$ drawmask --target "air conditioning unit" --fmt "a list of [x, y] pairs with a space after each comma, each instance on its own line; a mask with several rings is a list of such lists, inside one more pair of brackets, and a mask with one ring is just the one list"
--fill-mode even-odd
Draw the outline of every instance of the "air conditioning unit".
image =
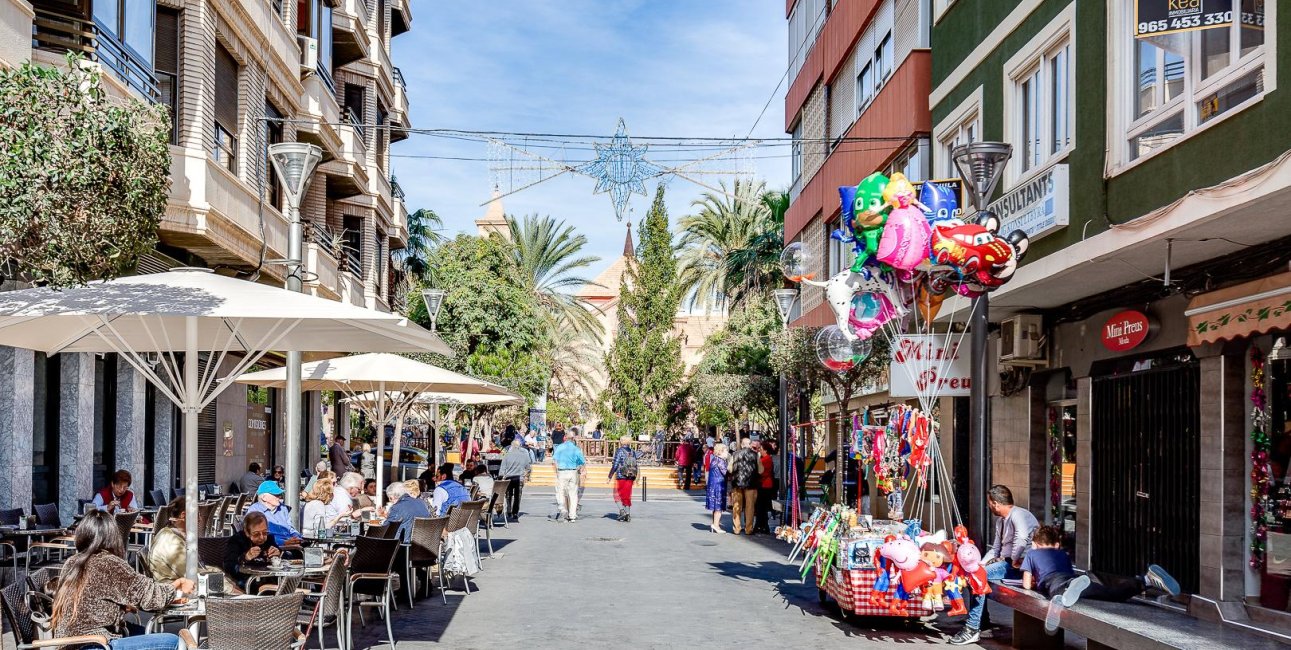
[[318, 40], [314, 38], [305, 36], [298, 36], [298, 41], [301, 51], [301, 71], [304, 73], [311, 73], [317, 68], [318, 62]]
[[1001, 322], [1000, 361], [1034, 360], [1043, 358], [1042, 341], [1044, 337], [1041, 316], [1032, 314], [1018, 314]]

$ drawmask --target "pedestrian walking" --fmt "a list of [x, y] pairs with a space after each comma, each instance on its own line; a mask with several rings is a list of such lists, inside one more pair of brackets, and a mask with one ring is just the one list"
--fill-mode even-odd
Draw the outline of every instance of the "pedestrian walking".
[[725, 444], [720, 443], [715, 445], [710, 459], [708, 473], [706, 477], [707, 484], [706, 493], [706, 508], [712, 512], [712, 521], [710, 529], [713, 533], [725, 533], [720, 524], [721, 515], [725, 507], [727, 498], [726, 481], [729, 455]]
[[518, 436], [512, 439], [510, 447], [504, 456], [498, 473], [502, 478], [510, 480], [506, 495], [506, 510], [512, 519], [518, 519], [523, 482], [528, 478], [533, 462], [533, 458], [529, 450], [524, 448]]
[[557, 470], [557, 501], [559, 509], [555, 520], [573, 522], [577, 520], [579, 495], [579, 484], [586, 467], [586, 460], [582, 451], [575, 442], [576, 434], [570, 433], [564, 436], [564, 442], [553, 449], [552, 458]]
[[362, 448], [361, 463], [361, 473], [365, 479], [375, 479], [376, 475], [375, 464], [375, 455], [369, 443], [364, 443]]
[[637, 454], [630, 447], [628, 438], [624, 437], [619, 440], [620, 445], [613, 458], [608, 478], [616, 479], [614, 497], [619, 506], [619, 513], [618, 520], [622, 522], [629, 522], [631, 517], [632, 493], [639, 469]]
[[770, 534], [769, 515], [775, 491], [773, 460], [766, 445], [759, 442], [754, 442], [751, 447], [758, 453], [759, 469], [759, 482], [755, 510], [755, 519], [754, 532]]
[[682, 489], [686, 490], [690, 490], [691, 486], [691, 470], [693, 449], [688, 440], [682, 439], [678, 445], [674, 457], [678, 474], [678, 478], [682, 485]]
[[731, 489], [733, 533], [738, 534], [752, 535], [754, 530], [754, 517], [760, 482], [760, 475], [758, 455], [751, 447], [752, 443], [748, 437], [741, 440], [741, 449], [731, 456], [729, 473], [732, 485]]
[[[1035, 516], [1025, 509], [1014, 506], [1011, 491], [1005, 485], [994, 485], [988, 490], [987, 501], [988, 508], [994, 517], [994, 539], [983, 559], [987, 581], [1022, 578], [1020, 570], [1031, 544], [1032, 537], [1039, 525]], [[977, 643], [980, 638], [979, 632], [986, 603], [986, 596], [974, 596], [974, 602], [968, 613], [964, 628], [949, 641], [953, 645], [965, 645]]]

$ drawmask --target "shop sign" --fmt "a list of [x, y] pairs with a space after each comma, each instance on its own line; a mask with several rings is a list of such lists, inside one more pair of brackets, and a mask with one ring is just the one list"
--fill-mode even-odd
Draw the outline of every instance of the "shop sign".
[[1146, 314], [1133, 310], [1125, 310], [1114, 315], [1104, 323], [1101, 333], [1102, 345], [1107, 349], [1114, 352], [1124, 352], [1132, 349], [1143, 343], [1148, 337], [1151, 330], [1151, 322]]
[[940, 396], [968, 396], [971, 392], [971, 368], [968, 346], [961, 336], [953, 337], [953, 342], [945, 335], [904, 335], [893, 342], [893, 351], [889, 369], [889, 394], [894, 397], [918, 397], [933, 394]]
[[1001, 223], [1000, 234], [1006, 234], [1016, 230], [1024, 230], [1033, 244], [1037, 239], [1069, 225], [1069, 165], [1058, 164], [1014, 189], [989, 205], [987, 209], [997, 215]]
[[[1230, 27], [1233, 21], [1234, 0], [1135, 0], [1135, 36], [1138, 38], [1190, 31]], [[1263, 10], [1262, 1], [1257, 1], [1258, 11], [1237, 13], [1250, 13], [1252, 22], [1257, 13], [1262, 24]], [[1247, 22], [1247, 17], [1243, 14], [1243, 22]]]

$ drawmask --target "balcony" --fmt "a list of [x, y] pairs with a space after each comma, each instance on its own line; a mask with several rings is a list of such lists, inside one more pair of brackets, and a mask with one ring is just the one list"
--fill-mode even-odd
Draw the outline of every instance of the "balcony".
[[324, 152], [324, 161], [339, 157], [347, 149], [340, 133], [348, 131], [345, 127], [336, 127], [341, 121], [341, 112], [333, 89], [329, 87], [330, 78], [326, 81], [319, 75], [310, 75], [303, 80], [304, 91], [302, 98], [302, 115], [297, 125], [297, 134], [299, 140], [320, 146]]
[[412, 0], [391, 0], [390, 4], [392, 20], [391, 25], [391, 36], [397, 36], [410, 30], [412, 19], [411, 8]]
[[358, 306], [363, 307], [367, 306], [364, 294], [364, 287], [361, 277], [361, 273], [355, 273], [347, 269], [346, 272], [342, 272], [339, 277], [340, 300], [347, 303]]
[[159, 101], [160, 93], [151, 64], [118, 39], [113, 33], [95, 21], [79, 15], [51, 7], [35, 5], [31, 41], [32, 49], [61, 54], [67, 52], [76, 53], [98, 63], [131, 90], [151, 102]]
[[389, 107], [390, 136], [391, 143], [401, 141], [408, 138], [407, 128], [409, 124], [408, 117], [408, 108], [407, 85], [402, 73], [398, 67], [394, 67], [391, 72], [394, 83], [393, 101]]
[[339, 288], [340, 280], [340, 271], [338, 263], [329, 248], [311, 240], [306, 246], [306, 270], [310, 273], [306, 277], [305, 287], [314, 295], [338, 301], [341, 297]]
[[369, 57], [372, 45], [368, 32], [369, 11], [365, 0], [341, 0], [333, 10], [332, 18], [333, 36], [333, 65], [338, 68], [349, 63]]

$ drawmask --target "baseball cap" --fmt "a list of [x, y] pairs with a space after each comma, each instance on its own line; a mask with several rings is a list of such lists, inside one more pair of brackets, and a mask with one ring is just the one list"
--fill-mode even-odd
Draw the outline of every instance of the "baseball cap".
[[269, 494], [279, 496], [283, 495], [284, 491], [275, 480], [264, 480], [259, 486], [256, 492], [257, 496], [261, 494]]

